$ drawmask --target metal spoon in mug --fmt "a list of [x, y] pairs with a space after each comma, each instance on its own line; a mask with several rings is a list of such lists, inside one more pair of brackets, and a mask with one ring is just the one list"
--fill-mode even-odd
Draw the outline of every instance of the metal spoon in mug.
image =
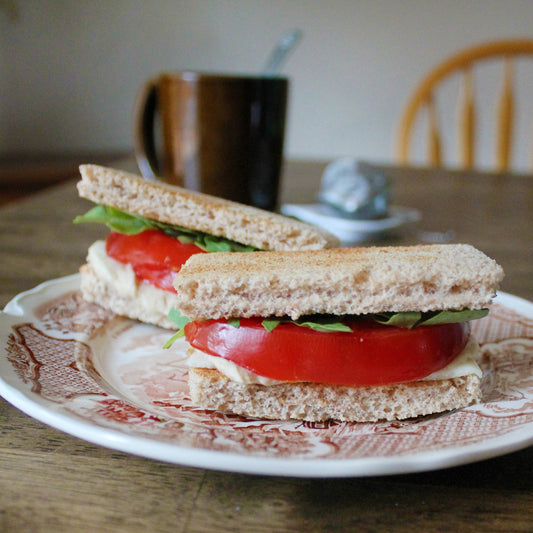
[[278, 73], [282, 65], [286, 58], [303, 36], [303, 32], [298, 28], [294, 28], [285, 33], [280, 39], [272, 51], [261, 74], [268, 76], [272, 76]]

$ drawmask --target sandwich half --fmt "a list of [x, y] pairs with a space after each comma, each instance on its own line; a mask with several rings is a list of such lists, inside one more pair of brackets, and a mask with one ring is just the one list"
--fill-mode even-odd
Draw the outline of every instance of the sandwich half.
[[201, 407], [264, 419], [320, 421], [332, 420], [361, 422], [403, 419], [460, 408], [480, 400], [481, 371], [477, 363], [480, 348], [470, 334], [470, 321], [484, 316], [503, 276], [501, 266], [470, 245], [423, 245], [425, 246], [353, 248], [295, 252], [272, 252], [241, 254], [235, 258], [226, 253], [190, 257], [175, 279], [179, 312], [174, 315], [180, 330], [175, 336], [184, 335], [189, 345], [189, 384], [192, 401]]
[[98, 241], [90, 247], [86, 264], [81, 267], [81, 291], [86, 300], [100, 304], [118, 314], [175, 330], [175, 324], [166, 317], [175, 303], [175, 291], [172, 282], [176, 273], [191, 255], [214, 251], [243, 252], [262, 250], [311, 250], [330, 247], [338, 243], [336, 237], [316, 227], [287, 217], [223, 199], [154, 181], [149, 181], [130, 173], [95, 165], [82, 165], [80, 169], [81, 177], [78, 187], [80, 196], [98, 204], [86, 214], [76, 218], [74, 222], [93, 222], [104, 223], [112, 230], [105, 240]]

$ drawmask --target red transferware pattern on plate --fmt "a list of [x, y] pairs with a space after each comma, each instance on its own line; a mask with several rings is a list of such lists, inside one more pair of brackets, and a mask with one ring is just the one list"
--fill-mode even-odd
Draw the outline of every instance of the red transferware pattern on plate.
[[[185, 342], [181, 339], [171, 351], [160, 348], [169, 335], [168, 331], [117, 317], [95, 305], [84, 302], [76, 289], [77, 278], [70, 276], [31, 291], [8, 307], [2, 318], [9, 317], [9, 327], [0, 330], [5, 347], [5, 360], [0, 360], [0, 374], [8, 389], [0, 389], [7, 399], [31, 415], [32, 409], [12, 399], [10, 392], [14, 388], [32, 402], [48, 410], [58, 411], [86, 425], [117, 433], [124, 438], [139, 438], [172, 446], [159, 454], [125, 445], [118, 448], [147, 456], [197, 466], [211, 466], [196, 458], [188, 460], [182, 450], [193, 449], [252, 458], [356, 461], [365, 459], [424, 458], [427, 452], [448, 452], [461, 448], [480, 458], [497, 452], [476, 452], [476, 448], [518, 432], [518, 441], [503, 443], [501, 453], [527, 445], [533, 441], [533, 319], [500, 302], [492, 305], [490, 316], [472, 323], [474, 334], [482, 346], [483, 398], [481, 403], [458, 411], [403, 421], [360, 424], [331, 422], [319, 423], [264, 421], [200, 409], [190, 401], [184, 360]], [[70, 430], [68, 423], [54, 421], [50, 424], [84, 438], [79, 430]], [[405, 467], [388, 470], [363, 468], [363, 474], [405, 471]], [[114, 448], [106, 436], [86, 439]], [[461, 457], [456, 457], [449, 464], [461, 464]], [[283, 468], [274, 469], [273, 473], [284, 474]], [[255, 472], [252, 465], [241, 470]], [[45, 415], [35, 416], [48, 423]], [[257, 472], [265, 473], [264, 463]], [[414, 465], [406, 471], [418, 470]], [[350, 475], [359, 475], [356, 468]], [[507, 295], [512, 304], [515, 298]]]

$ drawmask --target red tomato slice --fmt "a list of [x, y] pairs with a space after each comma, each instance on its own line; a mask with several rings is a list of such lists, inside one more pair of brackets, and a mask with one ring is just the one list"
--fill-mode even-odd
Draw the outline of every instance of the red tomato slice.
[[122, 263], [131, 264], [136, 276], [140, 279], [164, 290], [175, 292], [172, 283], [176, 273], [191, 255], [205, 252], [194, 244], [188, 244], [182, 243], [177, 239], [157, 230], [147, 230], [135, 235], [126, 235], [114, 232], [110, 233], [106, 240], [106, 251], [109, 256]]
[[192, 346], [211, 355], [223, 357], [260, 376], [288, 382], [301, 381], [354, 386], [388, 384], [418, 380], [444, 367], [462, 351], [466, 344], [470, 331], [470, 323], [461, 323], [427, 326], [410, 329], [382, 325], [367, 319], [354, 319], [344, 322], [352, 328], [352, 332], [319, 332], [289, 323], [282, 323], [270, 332], [264, 329], [259, 318], [241, 319], [239, 327], [235, 327], [222, 320], [193, 321], [185, 324], [185, 337]]

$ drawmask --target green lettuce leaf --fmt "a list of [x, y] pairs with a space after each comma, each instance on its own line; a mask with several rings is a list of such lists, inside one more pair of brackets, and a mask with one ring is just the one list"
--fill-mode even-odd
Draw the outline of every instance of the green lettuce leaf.
[[281, 322], [281, 320], [277, 319], [266, 319], [262, 321], [262, 326], [269, 332], [274, 330]]
[[74, 224], [83, 223], [99, 223], [106, 224], [112, 230], [127, 235], [132, 235], [137, 234], [147, 229], [153, 229], [153, 226], [149, 225], [147, 219], [130, 214], [109, 206], [97, 205], [83, 215], [77, 216], [74, 220]]
[[[475, 310], [466, 309], [462, 310], [450, 310], [430, 312], [413, 312], [385, 313], [364, 315], [382, 324], [399, 327], [412, 328], [424, 325], [433, 325], [468, 321], [482, 318], [488, 314], [488, 309]], [[267, 331], [272, 332], [280, 323], [292, 323], [301, 327], [306, 327], [321, 332], [352, 332], [351, 328], [339, 321], [337, 316], [329, 315], [312, 315], [295, 320], [284, 318], [269, 318], [262, 320], [261, 324]], [[180, 314], [178, 310], [173, 308], [167, 317], [178, 325], [179, 331], [175, 334], [164, 344], [163, 348], [169, 348], [175, 340], [183, 336], [183, 328], [190, 319]], [[227, 323], [236, 328], [240, 327], [240, 319], [229, 319]]]
[[262, 323], [263, 327], [268, 331], [272, 331], [281, 323], [292, 323], [298, 326], [307, 328], [323, 332], [352, 332], [351, 328], [339, 321], [339, 317], [326, 315], [314, 315], [310, 317], [304, 317], [298, 320], [282, 319], [275, 319], [271, 318], [263, 320]]
[[314, 316], [310, 318], [299, 319], [294, 322], [296, 325], [309, 328], [316, 331], [323, 332], [352, 332], [351, 328], [339, 321], [338, 317], [333, 317], [326, 316], [322, 317]]
[[381, 314], [370, 315], [374, 320], [382, 324], [412, 329], [412, 328], [424, 325], [433, 325], [468, 321], [481, 318], [487, 315], [489, 311], [488, 309], [473, 310], [467, 309], [461, 310], [448, 310], [428, 312], [423, 313], [419, 312], [379, 313]]
[[101, 223], [106, 225], [112, 230], [127, 235], [133, 235], [149, 229], [158, 229], [184, 243], [193, 243], [208, 252], [218, 252], [222, 251], [233, 252], [245, 252], [258, 250], [257, 248], [239, 243], [222, 237], [215, 236], [202, 232], [179, 226], [173, 225], [125, 212], [110, 206], [97, 205], [83, 215], [78, 216], [74, 219], [73, 223]]
[[370, 315], [373, 320], [382, 324], [399, 327], [409, 328], [413, 328], [418, 324], [422, 317], [422, 313], [418, 312], [400, 312], [398, 313], [382, 313], [378, 314]]
[[[408, 328], [410, 329], [424, 325], [432, 325], [461, 322], [473, 320], [481, 318], [487, 315], [489, 311], [488, 309], [475, 310], [466, 309], [462, 310], [450, 310], [430, 312], [407, 312], [371, 314], [365, 316], [385, 325]], [[293, 321], [286, 319], [275, 319], [271, 318], [263, 320], [262, 324], [268, 331], [272, 331], [278, 325], [282, 322], [291, 323], [300, 326], [323, 332], [337, 332], [342, 331], [347, 332], [351, 331], [350, 327], [339, 321], [339, 316], [319, 315], [312, 315]]]
[[185, 333], [184, 334], [184, 329], [180, 329], [166, 341], [163, 345], [163, 349], [169, 349], [174, 343], [177, 339], [184, 337]]
[[422, 318], [421, 325], [431, 325], [449, 323], [454, 323], [479, 319], [488, 315], [490, 309], [473, 310], [468, 309], [458, 310], [447, 310], [424, 314]]
[[177, 325], [178, 329], [183, 329], [186, 324], [191, 321], [189, 318], [184, 315], [181, 314], [179, 310], [175, 308], [171, 308], [170, 312], [168, 314], [168, 319], [175, 323]]
[[173, 335], [163, 344], [163, 348], [166, 349], [170, 348], [177, 339], [181, 338], [185, 335], [184, 331], [184, 327], [190, 320], [189, 318], [181, 314], [178, 309], [172, 307], [168, 315], [169, 320], [170, 320], [176, 324], [178, 328], [177, 332]]

